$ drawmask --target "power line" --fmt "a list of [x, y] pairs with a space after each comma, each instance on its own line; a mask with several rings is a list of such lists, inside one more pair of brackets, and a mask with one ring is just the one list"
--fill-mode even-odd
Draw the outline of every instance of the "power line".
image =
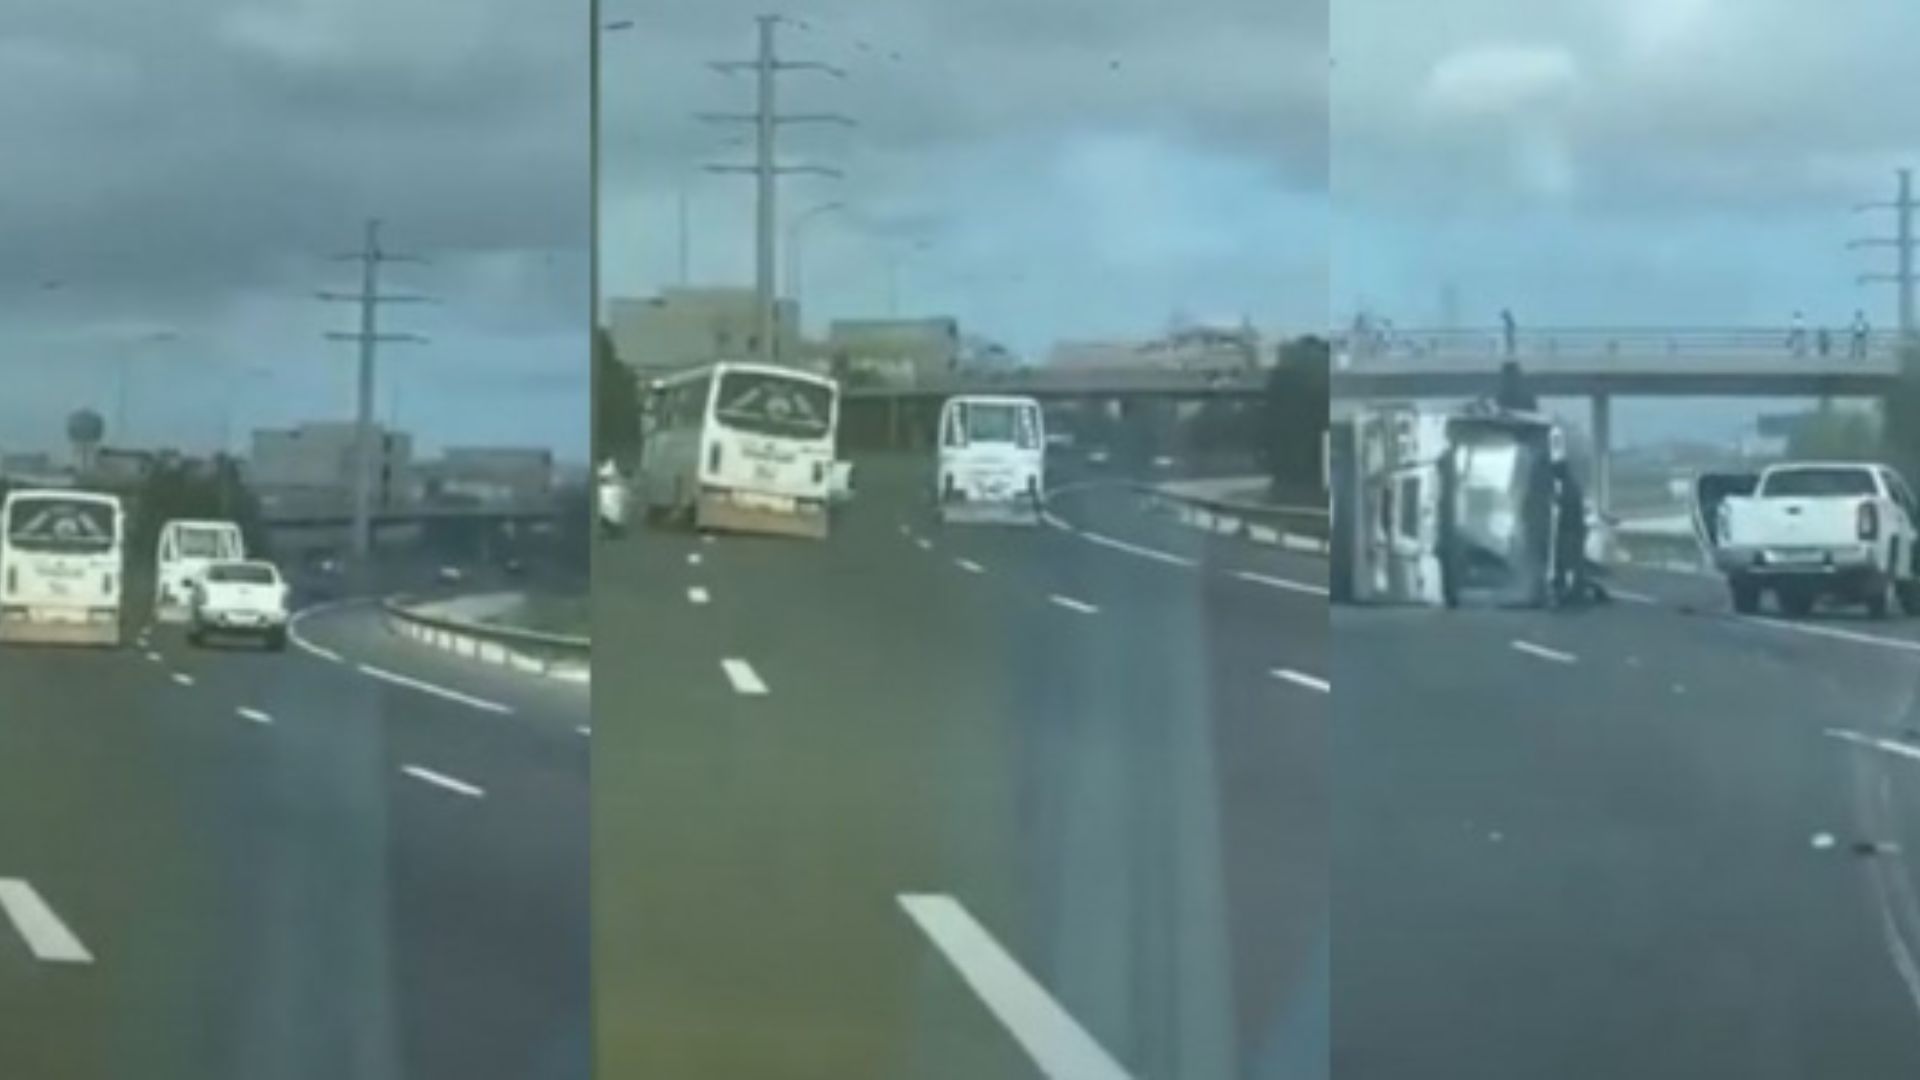
[[777, 54], [776, 31], [783, 18], [779, 16], [757, 16], [759, 49], [753, 61], [714, 61], [709, 65], [725, 74], [748, 69], [756, 74], [757, 109], [747, 114], [698, 114], [703, 123], [753, 123], [756, 134], [756, 159], [753, 165], [714, 164], [706, 166], [708, 172], [750, 174], [756, 178], [756, 269], [757, 357], [765, 363], [778, 363], [776, 256], [778, 221], [776, 209], [777, 178], [783, 175], [809, 174], [840, 178], [840, 171], [817, 166], [778, 166], [775, 153], [778, 131], [782, 126], [805, 123], [834, 123], [853, 127], [851, 118], [831, 113], [778, 113], [776, 88], [779, 75], [790, 71], [819, 71], [843, 79], [845, 71], [821, 62], [784, 60]]
[[1910, 343], [1915, 329], [1915, 296], [1914, 249], [1916, 241], [1913, 228], [1914, 203], [1912, 189], [1912, 169], [1898, 169], [1898, 198], [1892, 203], [1871, 203], [1855, 206], [1855, 212], [1890, 209], [1896, 211], [1896, 236], [1891, 238], [1878, 237], [1857, 239], [1849, 242], [1848, 248], [1893, 247], [1897, 252], [1897, 271], [1893, 274], [1864, 274], [1859, 277], [1860, 282], [1891, 282], [1898, 286], [1899, 333], [1902, 344]]
[[335, 256], [334, 261], [350, 261], [362, 264], [362, 285], [358, 293], [316, 292], [316, 296], [325, 302], [354, 303], [360, 307], [359, 329], [354, 332], [326, 332], [327, 340], [356, 342], [359, 347], [358, 382], [353, 493], [353, 551], [358, 567], [364, 572], [371, 553], [372, 482], [374, 454], [373, 431], [377, 346], [382, 343], [426, 343], [426, 337], [408, 333], [380, 333], [376, 314], [381, 304], [431, 302], [430, 298], [418, 295], [384, 294], [379, 291], [380, 266], [389, 263], [425, 264], [427, 260], [418, 256], [387, 251], [380, 246], [380, 221], [372, 218], [366, 223], [362, 250]]

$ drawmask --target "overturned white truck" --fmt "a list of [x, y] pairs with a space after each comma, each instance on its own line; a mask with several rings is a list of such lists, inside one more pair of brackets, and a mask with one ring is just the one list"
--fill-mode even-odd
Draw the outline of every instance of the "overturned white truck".
[[1555, 500], [1554, 468], [1565, 459], [1564, 433], [1551, 417], [1484, 404], [1442, 410], [1401, 403], [1363, 406], [1330, 426], [1328, 461], [1331, 498], [1331, 599], [1338, 604], [1537, 607], [1550, 603], [1554, 570]]

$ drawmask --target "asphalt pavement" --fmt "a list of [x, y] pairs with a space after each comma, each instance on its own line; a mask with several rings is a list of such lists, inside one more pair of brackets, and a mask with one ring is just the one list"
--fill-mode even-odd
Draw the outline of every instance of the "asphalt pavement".
[[296, 623], [296, 642], [280, 655], [247, 648], [193, 649], [170, 627], [117, 651], [0, 649], [0, 1076], [78, 1078], [573, 1078], [588, 1075], [587, 827], [588, 711], [585, 688], [529, 683], [406, 642], [385, 631], [371, 607], [349, 604], [315, 610]]
[[595, 551], [594, 895], [596, 1060], [604, 1076], [787, 1077], [1313, 1077], [1327, 1075], [1327, 647], [1324, 569], [1310, 560], [1185, 529], [1155, 516], [1120, 483], [1072, 481], [1056, 487], [1052, 523], [1037, 528], [938, 527], [925, 504], [920, 466], [863, 462], [860, 493], [825, 543], [644, 529]]
[[1335, 682], [1339, 687], [1333, 877], [1340, 951], [1334, 973], [1333, 1066], [1340, 1077], [1520, 1078], [1920, 1076], [1920, 919], [1914, 858], [1920, 807], [1920, 622], [1875, 623], [1841, 614], [1797, 622], [1734, 617], [1716, 579], [1674, 574], [1621, 572], [1614, 605], [1578, 612], [1335, 609]]

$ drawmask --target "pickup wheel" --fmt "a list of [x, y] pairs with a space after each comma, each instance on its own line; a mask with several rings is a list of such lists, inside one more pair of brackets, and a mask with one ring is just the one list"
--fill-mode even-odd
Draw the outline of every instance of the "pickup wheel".
[[284, 628], [267, 632], [264, 643], [267, 650], [273, 652], [283, 652], [287, 644], [287, 634]]
[[1890, 575], [1882, 575], [1875, 579], [1865, 600], [1866, 611], [1870, 617], [1877, 620], [1889, 618], [1899, 605], [1898, 586], [1895, 578]]
[[1793, 618], [1804, 618], [1810, 614], [1814, 605], [1814, 594], [1809, 590], [1791, 587], [1783, 587], [1776, 592], [1778, 603], [1785, 614]]
[[1729, 591], [1733, 610], [1738, 614], [1749, 615], [1758, 612], [1760, 606], [1762, 591], [1757, 583], [1746, 577], [1734, 577], [1729, 580]]

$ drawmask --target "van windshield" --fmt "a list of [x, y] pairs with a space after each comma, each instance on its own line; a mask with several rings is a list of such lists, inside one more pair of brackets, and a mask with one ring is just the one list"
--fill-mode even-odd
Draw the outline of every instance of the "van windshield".
[[1022, 449], [1037, 449], [1040, 440], [1032, 408], [1026, 405], [1003, 403], [969, 403], [956, 405], [955, 429], [965, 431], [965, 441], [969, 443], [1016, 445]]
[[239, 554], [231, 532], [222, 529], [202, 527], [182, 529], [177, 534], [176, 543], [178, 558], [208, 559], [231, 558]]

